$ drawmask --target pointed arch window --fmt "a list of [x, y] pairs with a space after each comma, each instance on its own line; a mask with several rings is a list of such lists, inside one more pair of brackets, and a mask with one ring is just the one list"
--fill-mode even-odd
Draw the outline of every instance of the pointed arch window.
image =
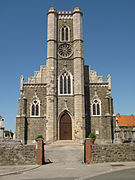
[[39, 118], [40, 114], [40, 101], [36, 99], [34, 100], [33, 101], [31, 105], [31, 109], [30, 113], [31, 111], [31, 116], [35, 116], [33, 117], [38, 116]]
[[92, 112], [92, 116], [101, 116], [101, 101], [97, 99], [94, 99], [92, 103], [92, 108], [91, 106]]
[[61, 94], [62, 95], [63, 94], [64, 95], [68, 94], [66, 95], [72, 94], [72, 77], [69, 73], [65, 72], [64, 73], [60, 75], [59, 80], [59, 94]]
[[62, 26], [62, 27], [60, 31], [60, 37], [61, 41], [70, 41], [70, 28], [66, 25]]

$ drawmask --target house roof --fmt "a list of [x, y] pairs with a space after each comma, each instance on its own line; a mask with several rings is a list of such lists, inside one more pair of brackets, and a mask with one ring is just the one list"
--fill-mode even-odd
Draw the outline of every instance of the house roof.
[[117, 114], [116, 117], [118, 118], [118, 122], [119, 126], [130, 126], [131, 127], [135, 126], [135, 116], [133, 115], [121, 115]]

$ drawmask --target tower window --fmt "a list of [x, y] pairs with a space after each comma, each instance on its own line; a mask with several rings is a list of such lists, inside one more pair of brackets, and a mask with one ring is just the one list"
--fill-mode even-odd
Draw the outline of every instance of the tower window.
[[72, 93], [71, 92], [71, 80], [69, 75], [68, 77], [68, 94]]
[[31, 108], [31, 116], [39, 116], [40, 108], [40, 102], [38, 100], [34, 100], [32, 103]]
[[69, 73], [65, 72], [61, 75], [60, 74], [59, 81], [59, 90], [60, 94], [71, 94], [72, 92], [72, 77]]
[[66, 41], [68, 41], [68, 28], [66, 26]]
[[61, 41], [70, 41], [70, 30], [68, 26], [66, 25], [62, 26], [62, 27], [60, 31], [60, 37]]
[[62, 29], [62, 41], [64, 41], [64, 26]]
[[92, 115], [95, 116], [101, 116], [101, 104], [100, 100], [94, 99], [92, 105]]
[[64, 77], [60, 76], [60, 94], [63, 94], [63, 78]]

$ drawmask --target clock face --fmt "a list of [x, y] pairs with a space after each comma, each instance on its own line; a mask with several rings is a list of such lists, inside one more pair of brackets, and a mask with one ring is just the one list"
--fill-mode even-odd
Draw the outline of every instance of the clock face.
[[72, 54], [72, 48], [70, 44], [64, 43], [65, 44], [61, 44], [58, 48], [58, 52], [61, 57], [64, 58], [70, 57]]

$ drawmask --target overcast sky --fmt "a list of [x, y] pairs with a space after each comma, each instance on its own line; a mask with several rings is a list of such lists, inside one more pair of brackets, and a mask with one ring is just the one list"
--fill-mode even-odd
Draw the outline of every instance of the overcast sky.
[[6, 129], [10, 129], [14, 131], [16, 126], [16, 117], [18, 110], [18, 99], [20, 96], [20, 76], [23, 75], [26, 83], [29, 76], [33, 76], [34, 72], [39, 70], [41, 65], [46, 64], [46, 52], [47, 22], [47, 17], [46, 15], [50, 7], [54, 7], [58, 10], [72, 10], [76, 7], [80, 7], [83, 13], [83, 29], [84, 51], [84, 56], [85, 64], [91, 64], [91, 69], [97, 71], [98, 75], [103, 76], [105, 81], [106, 81], [108, 73], [112, 75], [112, 96], [114, 100], [114, 112], [115, 114], [119, 113], [124, 115], [135, 114], [135, 0], [59, 0], [0, 0], [0, 66], [1, 64], [0, 73], [0, 115], [4, 116]]

